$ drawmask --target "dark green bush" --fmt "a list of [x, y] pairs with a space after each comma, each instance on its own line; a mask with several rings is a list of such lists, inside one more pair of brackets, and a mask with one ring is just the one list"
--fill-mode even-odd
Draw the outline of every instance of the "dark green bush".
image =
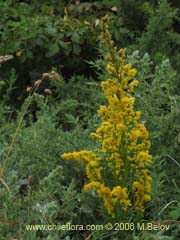
[[156, 7], [152, 8], [148, 8], [149, 14], [149, 20], [147, 25], [146, 30], [139, 39], [139, 46], [138, 48], [142, 50], [140, 51], [148, 52], [153, 58], [156, 62], [161, 61], [163, 57], [169, 58], [172, 60], [172, 64], [177, 68], [179, 67], [179, 61], [178, 63], [179, 55], [179, 51], [178, 51], [180, 44], [179, 46], [180, 41], [179, 34], [176, 28], [175, 29], [173, 24], [174, 24], [178, 17], [178, 9], [173, 7], [169, 4], [167, 0], [161, 0]]

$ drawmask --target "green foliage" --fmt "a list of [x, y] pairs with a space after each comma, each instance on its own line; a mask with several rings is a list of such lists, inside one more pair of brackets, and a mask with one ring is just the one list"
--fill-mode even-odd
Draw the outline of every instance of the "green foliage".
[[85, 129], [89, 125], [89, 121], [91, 121], [92, 117], [96, 112], [100, 103], [104, 101], [104, 99], [100, 90], [99, 84], [91, 78], [86, 78], [83, 76], [74, 76], [66, 83], [60, 83], [59, 86], [56, 83], [56, 100], [60, 100], [57, 111], [58, 111], [57, 116], [58, 114], [60, 124], [62, 124], [65, 129], [72, 128], [71, 124], [80, 123]]
[[[65, 133], [62, 129], [57, 127], [56, 107], [49, 108], [48, 102], [43, 102], [37, 94], [36, 100], [40, 109], [37, 113], [37, 120], [34, 124], [30, 118], [25, 119], [26, 124], [23, 124], [15, 143], [14, 150], [8, 162], [5, 179], [10, 189], [10, 193], [5, 189], [1, 187], [1, 201], [4, 202], [1, 207], [1, 213], [0, 217], [2, 233], [5, 239], [9, 236], [18, 237], [20, 233], [24, 238], [27, 236], [36, 237], [40, 234], [43, 239], [48, 236], [50, 237], [52, 233], [41, 232], [41, 233], [25, 232], [25, 224], [48, 224], [51, 222], [61, 224], [71, 221], [77, 224], [81, 215], [84, 221], [93, 221], [93, 215], [89, 213], [95, 209], [95, 204], [91, 203], [92, 208], [88, 211], [88, 202], [90, 197], [86, 196], [78, 190], [82, 183], [84, 176], [83, 171], [77, 174], [77, 170], [76, 165], [65, 164], [59, 161], [59, 154], [76, 148], [88, 146], [91, 147], [93, 143], [91, 139], [88, 138], [89, 130], [83, 131], [80, 125], [73, 130]], [[32, 176], [32, 184], [30, 193], [26, 190], [21, 192], [21, 182]], [[7, 152], [7, 145], [5, 143], [1, 151]], [[59, 236], [66, 236], [68, 232], [63, 232], [59, 235], [53, 234]], [[1, 162], [3, 161], [5, 153], [1, 157]]]
[[141, 232], [140, 236], [136, 235], [137, 236], [133, 236], [133, 240], [142, 240], [140, 239], [145, 240], [150, 240], [154, 239], [159, 240], [172, 240], [174, 239], [173, 236], [168, 236], [164, 235], [164, 233], [163, 232], [153, 233], [150, 231], [151, 232], [146, 231], [142, 233]]
[[141, 0], [120, 0], [119, 3], [120, 9], [123, 15], [124, 23], [125, 21], [125, 26], [130, 30], [136, 31], [137, 33], [144, 30], [145, 27], [147, 22], [147, 18], [146, 7], [147, 1]]
[[1, 102], [2, 100], [6, 103], [9, 103], [12, 97], [12, 93], [13, 95], [15, 88], [16, 90], [15, 82], [17, 77], [16, 74], [15, 69], [11, 69], [10, 72], [6, 73], [7, 74], [3, 77], [5, 78], [0, 78], [0, 90]]
[[[0, 26], [0, 55], [10, 54], [15, 56], [11, 63], [2, 65], [1, 74], [2, 78], [6, 78], [7, 74], [10, 70], [12, 65], [14, 67], [17, 73], [16, 87], [17, 85], [17, 93], [22, 94], [22, 86], [32, 82], [40, 77], [41, 73], [51, 69], [53, 67], [63, 68], [62, 71], [69, 75], [73, 75], [73, 72], [85, 72], [88, 68], [84, 60], [90, 59], [96, 51], [97, 41], [97, 34], [99, 34], [98, 28], [94, 28], [92, 24], [86, 21], [80, 21], [77, 19], [71, 18], [66, 12], [62, 15], [57, 16], [53, 9], [51, 14], [46, 10], [41, 9], [38, 11], [33, 4], [27, 5], [23, 5], [19, 3], [14, 3], [10, 1], [9, 2], [1, 3], [0, 12], [1, 15]], [[46, 6], [41, 3], [38, 4], [42, 7]]]
[[[106, 103], [98, 83], [105, 78], [104, 69], [106, 62], [101, 57], [97, 49], [101, 26], [100, 18], [108, 14], [110, 18], [109, 23], [111, 32], [117, 46], [126, 47], [128, 52], [128, 62], [137, 68], [139, 85], [135, 93], [136, 101], [136, 108], [142, 111], [142, 119], [149, 131], [152, 144], [151, 153], [154, 157], [151, 173], [152, 181], [152, 201], [146, 205], [144, 221], [170, 220], [174, 221], [167, 232], [157, 231], [125, 232], [124, 236], [127, 240], [178, 239], [180, 230], [177, 223], [180, 218], [179, 208], [180, 184], [179, 180], [180, 132], [179, 120], [180, 116], [179, 75], [175, 69], [179, 69], [179, 17], [178, 13], [179, 1], [140, 1], [108, 0], [73, 3], [73, 1], [41, 0], [24, 1], [8, 0], [0, 2], [0, 55], [13, 54], [14, 58], [7, 62], [3, 62], [0, 67], [0, 168], [5, 159], [29, 94], [26, 90], [36, 80], [40, 78], [42, 72], [49, 71], [53, 68], [60, 73], [60, 80], [44, 80], [34, 97], [29, 107], [17, 136], [13, 149], [6, 166], [5, 174], [0, 182], [0, 239], [26, 239], [30, 240], [41, 239], [52, 240], [110, 239], [114, 240], [122, 239], [122, 232], [112, 231], [26, 231], [25, 224], [65, 224], [69, 222], [76, 224], [105, 224], [112, 221], [104, 213], [98, 200], [93, 193], [86, 194], [82, 189], [87, 180], [84, 167], [74, 162], [61, 161], [60, 155], [65, 152], [78, 151], [82, 149], [96, 149], [97, 145], [89, 136], [99, 125], [99, 119], [96, 112], [100, 105]], [[100, 43], [100, 52], [104, 51]]]
[[146, 28], [146, 32], [141, 35], [143, 36], [139, 38], [139, 48], [140, 48], [146, 52], [150, 53], [154, 60], [157, 62], [163, 58], [161, 57], [171, 58], [173, 63], [177, 68], [178, 66], [178, 61], [179, 55], [178, 51], [179, 47], [180, 39], [179, 33], [175, 30], [175, 28], [173, 24], [177, 18], [178, 9], [173, 7], [169, 4], [167, 0], [161, 0], [155, 8], [148, 8], [149, 14], [149, 21]]

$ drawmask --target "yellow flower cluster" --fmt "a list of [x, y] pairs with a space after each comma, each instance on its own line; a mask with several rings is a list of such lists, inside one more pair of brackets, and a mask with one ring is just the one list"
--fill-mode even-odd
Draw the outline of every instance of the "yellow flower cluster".
[[144, 211], [144, 204], [151, 199], [150, 194], [151, 186], [150, 182], [151, 180], [148, 169], [152, 161], [152, 157], [149, 152], [150, 145], [150, 141], [148, 140], [149, 134], [143, 123], [140, 122], [141, 112], [134, 110], [134, 104], [135, 100], [133, 96], [134, 88], [139, 84], [135, 78], [137, 70], [130, 65], [126, 63], [126, 56], [124, 48], [118, 52], [113, 46], [107, 30], [105, 28], [104, 41], [107, 48], [108, 46], [109, 54], [105, 58], [108, 62], [106, 66], [107, 79], [101, 82], [101, 86], [108, 104], [100, 106], [98, 113], [101, 118], [101, 125], [97, 128], [96, 132], [90, 135], [100, 143], [100, 148], [93, 151], [83, 151], [63, 154], [61, 159], [72, 159], [86, 164], [86, 172], [89, 182], [83, 187], [88, 191], [95, 189], [100, 199], [102, 199], [104, 206], [112, 217], [116, 217], [118, 212], [126, 212], [130, 209], [133, 209], [141, 215]]
[[126, 211], [131, 205], [131, 203], [129, 199], [128, 198], [127, 188], [121, 188], [120, 186], [116, 186], [112, 188], [112, 190], [108, 187], [104, 185], [104, 184], [97, 181], [91, 181], [90, 183], [85, 185], [84, 188], [87, 191], [89, 191], [94, 188], [97, 192], [99, 197], [103, 200], [104, 205], [110, 215], [114, 218], [115, 216], [115, 212], [117, 204], [119, 204], [121, 205], [123, 210]]

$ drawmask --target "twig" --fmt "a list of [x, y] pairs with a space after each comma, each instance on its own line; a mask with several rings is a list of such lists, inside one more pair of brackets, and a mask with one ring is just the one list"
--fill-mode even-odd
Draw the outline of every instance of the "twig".
[[166, 220], [154, 221], [151, 223], [156, 224], [160, 224], [158, 223], [162, 224], [160, 223], [169, 224], [180, 224], [180, 221], [176, 220], [173, 220], [169, 219], [171, 220]]
[[163, 157], [169, 157], [172, 161], [176, 163], [179, 168], [180, 168], [180, 164], [176, 161], [178, 160], [176, 160], [172, 157], [170, 155], [167, 154], [162, 156]]
[[168, 203], [162, 208], [158, 214], [160, 216], [161, 213], [168, 207], [173, 203], [178, 203], [178, 201], [176, 200], [172, 200], [172, 201]]
[[1, 178], [0, 179], [1, 182], [7, 190], [9, 193], [10, 191], [10, 189], [6, 182]]
[[4, 56], [0, 56], [0, 64], [10, 60], [14, 58], [14, 56], [12, 55], [6, 55]]
[[12, 153], [15, 142], [19, 131], [21, 127], [22, 122], [23, 122], [24, 117], [27, 112], [29, 106], [33, 98], [35, 93], [39, 87], [42, 81], [43, 80], [39, 80], [35, 82], [34, 89], [33, 87], [30, 93], [30, 96], [25, 106], [24, 111], [23, 111], [21, 116], [17, 127], [14, 135], [11, 142], [10, 146], [9, 146], [7, 154], [5, 159], [0, 170], [0, 177], [1, 183], [2, 181], [4, 186], [5, 186], [3, 178], [4, 172], [11, 153]]

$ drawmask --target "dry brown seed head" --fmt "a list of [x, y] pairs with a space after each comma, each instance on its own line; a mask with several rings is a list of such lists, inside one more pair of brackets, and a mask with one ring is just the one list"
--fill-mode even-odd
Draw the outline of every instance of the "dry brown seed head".
[[60, 75], [56, 72], [54, 71], [52, 71], [51, 74], [51, 80], [55, 80], [60, 81], [61, 79]]
[[52, 95], [52, 93], [51, 89], [46, 88], [44, 91], [46, 94], [51, 95]]
[[32, 88], [33, 87], [27, 86], [26, 91], [26, 92], [30, 92]]
[[42, 79], [49, 78], [50, 76], [50, 74], [48, 73], [43, 73], [42, 75]]
[[42, 82], [42, 80], [40, 79], [36, 81], [35, 80], [34, 85], [35, 87], [39, 87]]

